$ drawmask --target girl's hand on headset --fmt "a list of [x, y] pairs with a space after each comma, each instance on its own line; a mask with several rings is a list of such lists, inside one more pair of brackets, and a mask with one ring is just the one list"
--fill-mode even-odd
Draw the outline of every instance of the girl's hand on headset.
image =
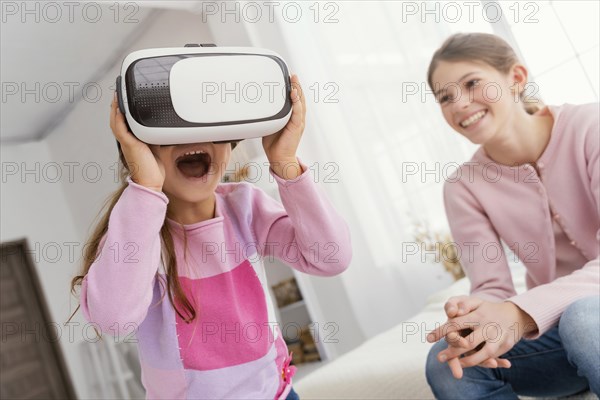
[[296, 152], [303, 132], [305, 127], [305, 118], [306, 110], [305, 97], [300, 86], [298, 77], [294, 73], [291, 77], [292, 89], [290, 95], [292, 102], [292, 114], [287, 124], [279, 131], [271, 135], [263, 137], [262, 142], [265, 153], [270, 163], [271, 169], [280, 177], [287, 180], [293, 179], [302, 174], [302, 170], [296, 157]]
[[110, 122], [110, 126], [115, 137], [120, 144], [124, 156], [127, 162], [127, 166], [131, 174], [131, 179], [136, 183], [156, 191], [162, 191], [162, 187], [165, 179], [165, 170], [164, 165], [157, 155], [156, 150], [159, 147], [155, 145], [149, 145], [136, 138], [127, 128], [124, 116], [119, 109], [115, 92], [111, 106]]

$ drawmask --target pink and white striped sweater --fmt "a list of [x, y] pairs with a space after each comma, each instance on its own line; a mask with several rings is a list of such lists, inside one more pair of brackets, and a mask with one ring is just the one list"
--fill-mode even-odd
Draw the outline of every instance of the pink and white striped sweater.
[[[288, 368], [290, 358], [280, 330], [276, 324], [261, 257], [275, 256], [301, 272], [322, 276], [332, 276], [346, 270], [351, 258], [349, 228], [314, 183], [304, 164], [304, 173], [294, 180], [286, 181], [272, 174], [278, 185], [283, 206], [259, 189], [247, 183], [220, 184], [216, 191], [216, 218], [194, 224], [182, 226], [167, 218], [173, 236], [181, 285], [197, 312], [197, 318], [189, 325], [175, 312], [163, 288], [165, 270], [160, 258], [161, 250], [160, 229], [165, 221], [168, 199], [164, 193], [151, 190], [128, 180], [128, 185], [110, 215], [109, 226], [98, 256], [82, 282], [81, 303], [84, 318], [98, 325], [103, 332], [121, 335], [136, 335], [142, 371], [142, 380], [148, 399], [222, 399], [227, 398], [284, 399], [290, 391], [293, 369]], [[182, 229], [186, 231], [188, 252], [184, 258]]]

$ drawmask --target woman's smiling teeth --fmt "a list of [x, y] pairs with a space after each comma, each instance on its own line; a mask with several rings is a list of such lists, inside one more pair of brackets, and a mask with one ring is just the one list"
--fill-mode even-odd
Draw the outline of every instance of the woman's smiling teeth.
[[460, 125], [464, 128], [465, 128], [476, 122], [482, 118], [487, 112], [487, 110], [482, 110], [472, 115], [460, 123]]

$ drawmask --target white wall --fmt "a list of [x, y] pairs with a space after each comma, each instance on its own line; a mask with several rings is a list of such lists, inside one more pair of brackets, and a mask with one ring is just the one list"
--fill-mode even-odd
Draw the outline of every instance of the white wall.
[[[3, 174], [1, 196], [1, 242], [23, 239], [28, 239], [52, 320], [62, 325], [78, 305], [78, 299], [70, 295], [70, 281], [79, 269], [82, 251], [93, 222], [104, 200], [117, 186], [114, 168], [118, 157], [116, 143], [109, 127], [109, 111], [114, 81], [119, 72], [120, 64], [116, 66], [98, 83], [104, 92], [97, 103], [79, 101], [64, 121], [41, 142], [0, 146]], [[153, 21], [144, 35], [127, 52], [152, 47], [182, 46], [187, 43], [212, 42], [211, 35], [206, 26], [198, 22], [199, 17], [186, 12], [164, 11]], [[95, 338], [93, 329], [82, 330], [86, 323], [79, 310], [72, 321], [73, 331], [63, 328], [60, 343], [78, 398], [89, 398], [90, 389], [87, 385], [84, 372], [87, 367], [81, 360], [80, 344], [87, 336], [91, 341]], [[21, 175], [23, 170], [35, 170], [40, 172]]]
[[[73, 110], [59, 127], [48, 136], [48, 148], [54, 159], [59, 163], [72, 162], [76, 164], [79, 171], [74, 182], [62, 181], [63, 188], [78, 231], [82, 238], [86, 238], [95, 217], [106, 197], [112, 193], [118, 186], [116, 167], [118, 156], [116, 141], [109, 127], [109, 107], [112, 100], [115, 79], [120, 73], [120, 63], [113, 67], [99, 83], [105, 92], [97, 103], [81, 101], [74, 106]], [[208, 43], [213, 41], [211, 34], [206, 25], [201, 23], [201, 16], [182, 11], [160, 11], [140, 39], [129, 48], [121, 59], [129, 52], [145, 48], [160, 47], [178, 47], [188, 43]], [[96, 179], [96, 170], [102, 171], [100, 178]], [[87, 175], [82, 173], [87, 167]]]
[[[59, 182], [52, 183], [57, 177], [53, 159], [46, 142], [33, 142], [19, 145], [3, 145], [0, 149], [2, 164], [2, 190], [0, 191], [1, 241], [6, 242], [26, 238], [27, 240], [48, 307], [51, 320], [62, 326], [59, 343], [62, 349], [75, 390], [80, 397], [86, 397], [87, 389], [83, 372], [85, 367], [80, 359], [78, 345], [82, 337], [82, 329], [76, 329], [71, 332], [63, 326], [78, 303], [69, 294], [69, 286], [81, 249], [78, 245], [81, 240], [72, 216], [68, 201]], [[76, 318], [72, 326], [82, 328], [85, 322]], [[40, 338], [44, 338], [44, 327], [40, 327]], [[24, 171], [35, 171], [29, 174]]]

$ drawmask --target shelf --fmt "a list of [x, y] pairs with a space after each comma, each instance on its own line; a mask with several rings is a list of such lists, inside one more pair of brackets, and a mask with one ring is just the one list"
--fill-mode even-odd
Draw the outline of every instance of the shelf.
[[303, 306], [305, 306], [305, 302], [304, 300], [300, 300], [300, 301], [290, 304], [280, 308], [279, 309], [280, 312], [285, 312], [289, 311], [294, 310]]

